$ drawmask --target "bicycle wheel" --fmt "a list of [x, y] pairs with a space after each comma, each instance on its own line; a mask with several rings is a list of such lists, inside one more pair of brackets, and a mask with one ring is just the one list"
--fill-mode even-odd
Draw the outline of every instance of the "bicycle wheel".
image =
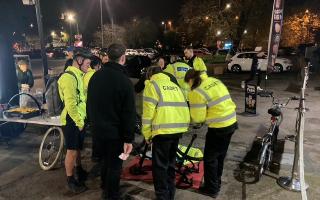
[[269, 159], [269, 155], [267, 154], [269, 154], [268, 150], [270, 145], [268, 143], [264, 143], [261, 150], [260, 151], [258, 161], [259, 159], [258, 167], [256, 175], [256, 179], [259, 181], [261, 178], [264, 172], [268, 165]]
[[45, 134], [42, 140], [39, 151], [39, 163], [40, 167], [44, 170], [49, 170], [53, 168], [59, 159], [60, 156], [64, 145], [64, 137], [62, 129], [59, 127], [51, 127]]

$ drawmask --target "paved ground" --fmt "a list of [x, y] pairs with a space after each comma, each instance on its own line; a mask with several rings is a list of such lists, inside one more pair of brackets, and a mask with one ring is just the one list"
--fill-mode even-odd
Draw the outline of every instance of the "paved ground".
[[[289, 175], [292, 168], [294, 143], [284, 140], [285, 136], [294, 132], [297, 102], [291, 102], [284, 111], [285, 118], [282, 124], [274, 162], [271, 168], [271, 172], [267, 172], [260, 182], [255, 182], [252, 171], [260, 144], [256, 140], [256, 136], [262, 134], [267, 129], [269, 122], [269, 117], [266, 111], [271, 104], [271, 99], [258, 98], [258, 117], [247, 117], [240, 115], [244, 110], [244, 96], [243, 91], [240, 87], [240, 81], [246, 78], [249, 74], [227, 74], [219, 77], [229, 88], [232, 96], [237, 105], [239, 129], [233, 137], [225, 164], [221, 194], [217, 199], [234, 200], [249, 200], [290, 199], [295, 200], [300, 198], [300, 194], [287, 191], [278, 186], [276, 181], [279, 176]], [[0, 144], [0, 200], [28, 199], [32, 200], [85, 199], [100, 199], [99, 179], [90, 179], [87, 184], [90, 189], [81, 195], [74, 196], [69, 193], [65, 186], [65, 177], [63, 167], [59, 164], [55, 170], [43, 171], [38, 167], [38, 149], [46, 127], [29, 126], [24, 134], [12, 141], [10, 147], [4, 144]], [[319, 110], [320, 86], [319, 77], [313, 77], [307, 90], [307, 107], [311, 110], [306, 114], [305, 151], [305, 165], [306, 179], [310, 187], [308, 191], [309, 199], [314, 200], [319, 199], [320, 191], [320, 135], [320, 119]], [[276, 95], [282, 99], [299, 94], [299, 84], [294, 73], [284, 73], [271, 76], [268, 86]], [[123, 195], [135, 199], [154, 199], [153, 186], [144, 182], [122, 181], [122, 187]], [[210, 199], [192, 190], [177, 190], [176, 200], [197, 199]], [[92, 166], [90, 159], [90, 136], [86, 142], [86, 148], [83, 153], [84, 163], [85, 168], [89, 170]], [[205, 132], [205, 128], [197, 132], [199, 136], [195, 145], [203, 149]], [[190, 133], [184, 136], [181, 143], [187, 144], [190, 139]], [[141, 96], [137, 96], [137, 110], [141, 110]]]

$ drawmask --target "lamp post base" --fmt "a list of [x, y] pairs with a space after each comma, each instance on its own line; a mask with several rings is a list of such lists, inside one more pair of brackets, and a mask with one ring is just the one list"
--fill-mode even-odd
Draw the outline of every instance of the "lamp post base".
[[[279, 185], [283, 188], [290, 191], [297, 192], [301, 192], [301, 185], [300, 180], [295, 178], [296, 179], [294, 179], [290, 177], [280, 177], [277, 181], [278, 185]], [[306, 183], [306, 188], [307, 190], [309, 186]]]

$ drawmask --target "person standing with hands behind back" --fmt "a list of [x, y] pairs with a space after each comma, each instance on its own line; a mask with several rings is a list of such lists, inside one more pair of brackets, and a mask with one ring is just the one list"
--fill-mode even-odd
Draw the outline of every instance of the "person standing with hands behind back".
[[101, 187], [103, 191], [102, 196], [103, 199], [117, 200], [121, 198], [119, 192], [121, 171], [123, 162], [132, 150], [132, 143], [134, 139], [134, 132], [136, 120], [135, 97], [133, 86], [131, 82], [125, 73], [123, 66], [126, 60], [125, 53], [125, 46], [118, 44], [113, 44], [108, 47], [108, 52], [109, 62], [103, 65], [101, 69], [94, 74], [90, 81], [88, 89], [87, 106], [88, 117], [92, 126], [94, 139], [101, 148], [100, 154], [102, 158], [101, 177], [102, 183]]

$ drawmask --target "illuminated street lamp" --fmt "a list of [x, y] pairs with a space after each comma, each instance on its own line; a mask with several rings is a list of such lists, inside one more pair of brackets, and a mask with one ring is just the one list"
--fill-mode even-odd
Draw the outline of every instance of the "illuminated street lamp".
[[34, 26], [32, 22], [30, 25], [30, 28], [33, 28]]
[[168, 24], [171, 31], [172, 28], [172, 22], [170, 21], [168, 21]]
[[219, 29], [217, 32], [217, 36], [221, 35], [221, 31]]
[[239, 20], [239, 16], [237, 16], [236, 15], [235, 20]]
[[231, 4], [229, 3], [227, 4], [226, 5], [226, 9], [230, 9], [231, 8]]
[[244, 30], [244, 34], [247, 34], [247, 30]]
[[55, 37], [56, 35], [55, 31], [52, 31], [51, 34], [52, 37]]
[[305, 12], [305, 13], [309, 13], [309, 12], [308, 8]]
[[206, 15], [205, 20], [209, 20], [209, 17], [207, 16]]

